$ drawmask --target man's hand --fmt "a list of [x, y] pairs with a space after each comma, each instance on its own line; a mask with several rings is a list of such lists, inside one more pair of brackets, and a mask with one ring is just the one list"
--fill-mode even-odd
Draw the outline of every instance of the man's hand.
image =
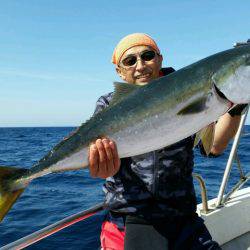
[[119, 171], [120, 165], [120, 159], [118, 155], [117, 148], [115, 142], [107, 138], [102, 138], [104, 139], [97, 139], [94, 144], [93, 142], [90, 146], [89, 151], [89, 165], [90, 173], [92, 177], [106, 178], [114, 175]]

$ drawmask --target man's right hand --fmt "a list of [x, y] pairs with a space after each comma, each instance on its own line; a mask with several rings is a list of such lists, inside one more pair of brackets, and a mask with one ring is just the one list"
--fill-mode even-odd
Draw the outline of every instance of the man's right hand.
[[94, 177], [105, 178], [110, 177], [114, 175], [119, 171], [120, 167], [120, 159], [118, 155], [116, 144], [115, 142], [107, 138], [101, 138], [103, 139], [98, 139], [93, 143], [90, 145], [89, 152], [89, 167], [91, 176]]

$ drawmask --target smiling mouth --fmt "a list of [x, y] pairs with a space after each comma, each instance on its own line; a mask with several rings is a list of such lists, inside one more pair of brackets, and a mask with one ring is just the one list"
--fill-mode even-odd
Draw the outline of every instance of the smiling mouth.
[[146, 74], [140, 75], [135, 78], [140, 79], [149, 78], [150, 76], [150, 74], [148, 73]]

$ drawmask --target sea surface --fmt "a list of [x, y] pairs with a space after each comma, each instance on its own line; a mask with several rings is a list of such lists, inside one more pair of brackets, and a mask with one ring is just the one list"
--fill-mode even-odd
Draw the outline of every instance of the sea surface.
[[[7, 244], [77, 212], [84, 210], [98, 203], [102, 202], [103, 198], [102, 188], [103, 180], [91, 178], [87, 170], [81, 170], [48, 175], [34, 180], [26, 189], [0, 225], [0, 246]], [[31, 127], [27, 128], [0, 128], [0, 166], [13, 166], [29, 168], [53, 147], [57, 143], [70, 133], [75, 128], [71, 127]], [[102, 212], [63, 230], [27, 248], [28, 249], [91, 249], [98, 249], [101, 224], [106, 213]], [[215, 159], [202, 157], [199, 152], [195, 149], [195, 172], [201, 174], [205, 180], [208, 192], [209, 199], [217, 196], [229, 153], [229, 149], [221, 156]], [[245, 172], [250, 172], [250, 126], [245, 126], [238, 152], [239, 157]], [[236, 164], [234, 164], [231, 174], [227, 189], [228, 190], [239, 180], [239, 173]], [[196, 191], [199, 203], [200, 201], [200, 194], [197, 182], [195, 180]]]

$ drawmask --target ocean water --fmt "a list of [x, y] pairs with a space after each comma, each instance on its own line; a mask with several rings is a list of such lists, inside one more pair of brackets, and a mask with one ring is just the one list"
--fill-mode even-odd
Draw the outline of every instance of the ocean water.
[[[103, 180], [91, 178], [87, 170], [80, 170], [68, 172], [48, 175], [37, 179], [32, 182], [18, 200], [0, 225], [0, 246], [5, 245], [66, 217], [73, 214], [86, 209], [102, 201], [103, 197], [102, 188]], [[46, 128], [0, 128], [0, 165], [15, 166], [29, 168], [54, 146], [57, 143], [70, 133], [74, 128], [70, 127]], [[105, 213], [102, 212], [61, 231], [27, 248], [28, 249], [98, 249], [99, 245], [99, 237], [101, 226]], [[209, 199], [217, 196], [220, 184], [226, 164], [229, 152], [227, 149], [221, 157], [215, 159], [202, 157], [196, 149], [195, 152], [195, 172], [201, 174], [205, 180], [208, 192]], [[244, 131], [238, 151], [241, 162], [245, 172], [250, 172], [249, 162], [250, 146], [250, 126], [245, 126]], [[235, 163], [233, 167], [227, 189], [228, 190], [238, 181], [239, 173]], [[200, 201], [200, 194], [197, 181], [195, 181], [197, 193], [198, 201]]]

